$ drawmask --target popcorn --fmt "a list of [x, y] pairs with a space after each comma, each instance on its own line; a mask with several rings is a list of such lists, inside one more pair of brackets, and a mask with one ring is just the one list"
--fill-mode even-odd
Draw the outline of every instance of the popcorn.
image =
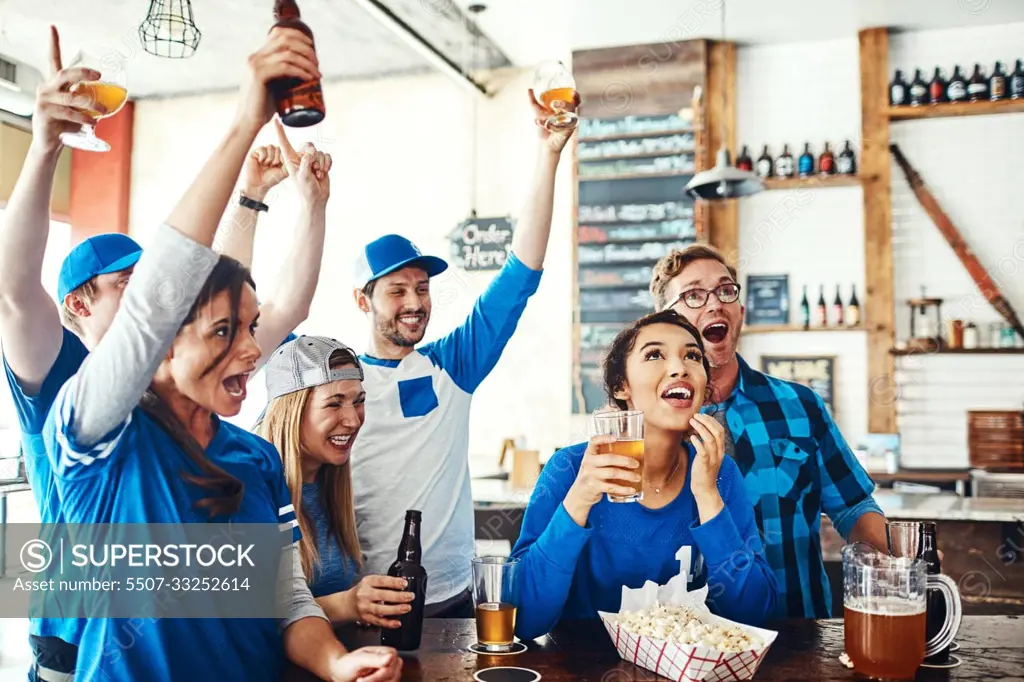
[[656, 603], [644, 610], [624, 612], [618, 615], [617, 622], [624, 630], [638, 636], [643, 636], [680, 645], [698, 645], [726, 653], [735, 653], [763, 648], [763, 642], [760, 637], [737, 627], [712, 624], [703, 620], [696, 610], [683, 606]]

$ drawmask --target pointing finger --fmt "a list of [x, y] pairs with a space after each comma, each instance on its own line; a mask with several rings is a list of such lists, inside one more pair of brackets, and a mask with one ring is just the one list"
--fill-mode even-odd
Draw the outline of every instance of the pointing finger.
[[59, 33], [55, 25], [50, 25], [50, 65], [52, 74], [56, 74], [63, 69], [62, 62]]
[[285, 131], [284, 127], [279, 118], [275, 118], [274, 121], [278, 136], [280, 146], [287, 160], [295, 160], [297, 163], [297, 154], [290, 142]]

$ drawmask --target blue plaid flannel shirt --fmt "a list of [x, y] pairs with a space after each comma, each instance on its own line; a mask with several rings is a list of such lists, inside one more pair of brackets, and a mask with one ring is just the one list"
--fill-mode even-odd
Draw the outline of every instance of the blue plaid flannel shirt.
[[740, 468], [762, 537], [768, 561], [774, 571], [780, 590], [776, 617], [823, 618], [832, 617], [831, 590], [821, 554], [820, 527], [822, 512], [828, 514], [835, 528], [846, 540], [858, 518], [867, 512], [883, 513], [872, 497], [875, 485], [853, 454], [819, 396], [811, 388], [772, 377], [753, 369], [739, 357], [740, 370], [737, 388], [723, 404], [706, 407], [705, 411], [723, 410], [735, 447], [734, 458]]

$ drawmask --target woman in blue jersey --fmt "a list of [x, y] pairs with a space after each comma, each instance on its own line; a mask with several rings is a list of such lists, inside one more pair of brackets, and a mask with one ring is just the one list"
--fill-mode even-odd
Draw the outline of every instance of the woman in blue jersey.
[[[274, 28], [262, 50], [251, 56], [243, 96], [232, 127], [140, 258], [111, 327], [78, 372], [63, 386], [47, 419], [44, 436], [67, 523], [168, 524], [222, 522], [270, 524], [299, 539], [278, 453], [264, 440], [218, 419], [217, 415], [236, 415], [246, 394], [246, 382], [261, 352], [253, 337], [259, 312], [254, 285], [246, 267], [209, 249], [239, 170], [257, 134], [274, 112], [266, 84], [280, 78], [312, 79], [321, 77], [311, 40], [296, 30]], [[349, 654], [336, 638], [302, 578], [295, 542], [285, 542], [281, 564], [291, 569], [278, 577], [283, 619], [89, 619], [82, 633], [76, 678], [86, 681], [278, 680], [287, 658], [327, 680], [390, 682], [400, 677], [401, 663], [394, 651], [378, 646]]]
[[721, 616], [751, 624], [762, 622], [774, 607], [778, 587], [763, 552], [752, 508], [736, 464], [724, 454], [724, 430], [713, 418], [699, 413], [709, 394], [709, 367], [698, 330], [672, 310], [644, 317], [615, 337], [604, 362], [604, 383], [609, 399], [619, 408], [644, 412], [644, 455], [643, 500], [638, 503], [609, 503], [604, 495], [628, 495], [634, 491], [615, 481], [640, 481], [633, 458], [597, 453], [597, 446], [615, 440], [603, 435], [556, 452], [545, 465], [526, 512], [521, 534], [512, 554], [521, 560], [521, 596], [515, 629], [519, 638], [532, 639], [548, 632], [562, 619], [598, 618], [598, 611], [618, 612], [622, 587], [640, 588], [648, 579], [662, 585], [681, 571], [677, 551], [689, 545], [692, 560], [687, 569], [691, 590], [708, 584], [708, 606]]
[[356, 525], [349, 457], [364, 418], [363, 368], [354, 352], [333, 338], [302, 336], [276, 350], [265, 366], [269, 404], [256, 432], [280, 451], [296, 517], [302, 534], [299, 546], [302, 567], [313, 596], [333, 623], [360, 622], [384, 628], [398, 628], [401, 622], [387, 617], [408, 613], [415, 594], [403, 591], [407, 584], [403, 579], [377, 575], [360, 576], [362, 557]]

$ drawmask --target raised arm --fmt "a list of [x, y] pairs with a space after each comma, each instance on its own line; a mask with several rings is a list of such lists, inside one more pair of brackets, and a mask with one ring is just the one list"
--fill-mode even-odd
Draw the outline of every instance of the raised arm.
[[245, 161], [240, 178], [239, 197], [230, 204], [227, 214], [220, 227], [214, 243], [215, 250], [238, 261], [250, 269], [252, 265], [254, 240], [260, 211], [241, 204], [241, 197], [259, 203], [265, 203], [269, 192], [288, 176], [281, 149], [273, 145], [259, 146], [252, 150]]
[[41, 282], [41, 271], [50, 225], [50, 204], [53, 181], [61, 150], [60, 133], [77, 131], [82, 124], [91, 124], [95, 121], [75, 107], [83, 108], [89, 104], [89, 97], [72, 97], [68, 91], [71, 85], [82, 80], [97, 80], [101, 75], [93, 70], [79, 68], [63, 69], [57, 28], [51, 26], [50, 66], [52, 77], [38, 90], [32, 121], [32, 141], [20, 175], [6, 207], [0, 237], [0, 336], [6, 361], [26, 394], [33, 395], [38, 391], [60, 352], [63, 337], [58, 309]]

